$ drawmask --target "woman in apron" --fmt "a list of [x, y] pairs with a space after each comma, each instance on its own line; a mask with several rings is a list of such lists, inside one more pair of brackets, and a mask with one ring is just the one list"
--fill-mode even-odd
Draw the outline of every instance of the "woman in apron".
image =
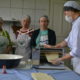
[[[58, 48], [62, 48], [66, 46], [68, 46], [69, 47], [71, 51], [70, 50], [69, 54], [67, 54], [61, 58], [54, 60], [51, 61], [51, 63], [56, 64], [60, 63], [60, 62], [65, 60], [68, 59], [72, 59], [73, 68], [76, 73], [80, 74], [80, 5], [78, 4], [74, 1], [69, 1], [65, 3], [64, 6], [64, 10], [65, 20], [69, 22], [70, 23], [72, 23], [72, 27], [71, 32], [70, 32], [68, 37], [62, 42], [58, 44], [55, 46], [53, 47]], [[50, 48], [53, 46], [47, 45], [43, 46], [45, 47]]]
[[10, 53], [12, 49], [12, 45], [9, 34], [8, 33], [8, 32], [2, 29], [3, 22], [4, 22], [2, 18], [0, 16], [0, 54], [3, 54]]
[[30, 16], [27, 16], [21, 20], [21, 22], [22, 28], [18, 31], [16, 32], [18, 32], [16, 45], [16, 49], [15, 53], [20, 55], [24, 56], [23, 60], [25, 61], [30, 58], [31, 54], [30, 42], [31, 36], [33, 30], [31, 29], [30, 28], [30, 24], [31, 20]]

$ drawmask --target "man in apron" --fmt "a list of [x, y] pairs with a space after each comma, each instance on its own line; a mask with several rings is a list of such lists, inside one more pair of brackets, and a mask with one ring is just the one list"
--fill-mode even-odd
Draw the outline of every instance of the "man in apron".
[[[74, 71], [78, 73], [79, 75], [80, 73], [80, 5], [78, 4], [74, 1], [69, 1], [65, 3], [64, 6], [64, 10], [65, 20], [69, 22], [70, 23], [72, 23], [72, 27], [71, 32], [70, 32], [68, 37], [63, 41], [55, 46], [55, 48], [62, 48], [66, 46], [68, 46], [69, 47], [71, 51], [70, 50], [69, 54], [67, 54], [61, 58], [54, 60], [51, 61], [51, 63], [56, 64], [60, 63], [60, 61], [63, 61], [67, 59], [72, 59], [73, 67]], [[53, 46], [47, 45], [43, 46], [45, 47], [50, 48]]]

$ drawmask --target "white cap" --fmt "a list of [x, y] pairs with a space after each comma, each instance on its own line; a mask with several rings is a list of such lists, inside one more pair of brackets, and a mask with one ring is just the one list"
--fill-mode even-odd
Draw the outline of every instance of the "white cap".
[[80, 10], [80, 5], [75, 1], [67, 1], [64, 5], [64, 7], [71, 7], [75, 9]]

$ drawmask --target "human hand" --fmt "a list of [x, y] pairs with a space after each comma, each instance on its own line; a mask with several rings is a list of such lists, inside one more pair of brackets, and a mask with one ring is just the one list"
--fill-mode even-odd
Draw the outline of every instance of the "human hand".
[[62, 45], [60, 44], [58, 44], [53, 47], [57, 48], [62, 48]]
[[47, 44], [42, 45], [45, 47], [43, 48], [52, 48], [52, 46]]
[[55, 65], [60, 65], [62, 63], [61, 58], [57, 58], [59, 59], [52, 60], [49, 62]]

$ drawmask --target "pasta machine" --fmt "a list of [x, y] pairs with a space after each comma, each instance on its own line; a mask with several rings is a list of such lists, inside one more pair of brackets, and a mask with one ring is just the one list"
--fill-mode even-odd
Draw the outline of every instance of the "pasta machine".
[[54, 59], [62, 57], [64, 54], [64, 49], [59, 49], [61, 48], [57, 49], [59, 48], [50, 48], [52, 49], [48, 48], [36, 48], [38, 49], [34, 49], [32, 53], [32, 61], [33, 67], [37, 68], [46, 69], [65, 69], [64, 62], [60, 62], [62, 63], [58, 65], [51, 64], [49, 61], [51, 56], [52, 59], [56, 58]]

